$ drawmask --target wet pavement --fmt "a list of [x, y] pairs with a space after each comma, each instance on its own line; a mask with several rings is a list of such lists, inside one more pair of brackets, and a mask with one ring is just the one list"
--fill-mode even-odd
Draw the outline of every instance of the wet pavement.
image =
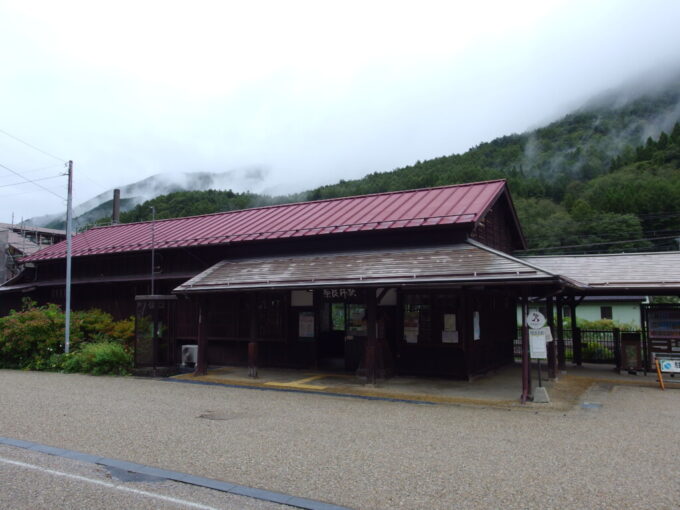
[[[272, 368], [260, 368], [256, 378], [249, 377], [247, 367], [212, 367], [205, 376], [186, 374], [173, 377], [175, 381], [195, 382], [296, 392], [304, 392], [355, 397], [442, 404], [477, 405], [499, 407], [522, 407], [519, 399], [521, 392], [521, 367], [517, 363], [490, 372], [467, 381], [438, 378], [412, 377], [401, 376], [380, 380], [374, 384], [367, 382], [366, 378], [344, 373]], [[596, 383], [630, 384], [641, 386], [658, 386], [656, 373], [618, 374], [611, 365], [570, 366], [554, 380], [546, 380], [546, 370], [543, 366], [541, 382], [549, 395], [550, 403], [528, 403], [523, 407], [563, 410], [571, 408], [588, 388]], [[534, 388], [539, 385], [535, 364], [532, 370], [532, 384]]]

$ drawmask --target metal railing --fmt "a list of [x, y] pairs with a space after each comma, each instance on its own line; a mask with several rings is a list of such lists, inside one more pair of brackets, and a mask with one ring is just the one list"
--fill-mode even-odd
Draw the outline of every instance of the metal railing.
[[[581, 329], [581, 361], [585, 363], [594, 363], [617, 364], [617, 353], [618, 349], [616, 341], [616, 330], [593, 330]], [[574, 362], [574, 354], [573, 329], [564, 329], [563, 333], [565, 348], [565, 361]], [[516, 358], [521, 357], [521, 337], [522, 333], [521, 328], [518, 328], [516, 337], [514, 343], [514, 354]]]

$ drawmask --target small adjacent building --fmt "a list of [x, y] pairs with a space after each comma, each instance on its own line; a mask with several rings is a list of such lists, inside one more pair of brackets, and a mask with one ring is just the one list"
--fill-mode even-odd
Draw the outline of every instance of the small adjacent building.
[[[650, 300], [648, 296], [633, 295], [629, 296], [585, 296], [580, 300], [576, 309], [577, 321], [586, 321], [593, 322], [603, 320], [611, 320], [616, 324], [628, 326], [632, 329], [642, 329], [643, 305], [649, 304]], [[529, 311], [536, 310], [546, 315], [546, 300], [540, 300], [529, 303]], [[570, 317], [569, 305], [564, 305], [563, 312], [563, 317]], [[517, 310], [517, 323], [521, 325], [522, 319], [520, 306]]]
[[20, 259], [33, 254], [45, 247], [64, 240], [66, 236], [64, 231], [31, 226], [22, 224], [18, 225], [14, 224], [0, 223], [0, 284], [19, 274], [21, 268]]

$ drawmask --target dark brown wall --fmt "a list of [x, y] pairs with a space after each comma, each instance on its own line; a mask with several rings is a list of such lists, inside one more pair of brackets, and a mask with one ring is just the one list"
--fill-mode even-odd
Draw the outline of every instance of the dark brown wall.
[[502, 195], [473, 230], [470, 237], [486, 245], [503, 252], [512, 253], [514, 250], [522, 248], [522, 242], [519, 234], [516, 229], [514, 221], [514, 217], [507, 198]]

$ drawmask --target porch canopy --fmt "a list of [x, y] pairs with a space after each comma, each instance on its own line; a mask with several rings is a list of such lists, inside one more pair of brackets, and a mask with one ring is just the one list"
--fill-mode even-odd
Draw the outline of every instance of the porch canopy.
[[559, 276], [566, 284], [565, 293], [580, 295], [597, 295], [601, 296], [612, 295], [680, 295], [680, 252], [658, 252], [654, 253], [540, 256], [522, 257], [522, 261]]
[[472, 241], [458, 244], [441, 246], [327, 253], [281, 257], [253, 258], [221, 261], [175, 289], [174, 293], [189, 294], [266, 289], [303, 289], [339, 286], [369, 287], [450, 286], [508, 285], [541, 286], [559, 284], [559, 277], [532, 264]]

